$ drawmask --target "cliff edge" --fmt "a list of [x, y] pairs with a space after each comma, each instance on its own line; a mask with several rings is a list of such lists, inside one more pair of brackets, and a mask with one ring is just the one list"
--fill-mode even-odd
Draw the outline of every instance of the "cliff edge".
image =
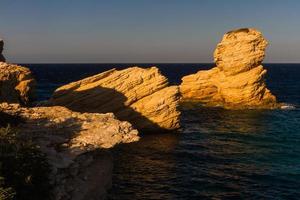
[[0, 103], [0, 112], [4, 113], [8, 115], [20, 118], [21, 122], [17, 126], [20, 136], [27, 141], [31, 141], [38, 146], [41, 152], [46, 156], [47, 160], [51, 167], [51, 174], [50, 176], [52, 188], [53, 199], [60, 200], [69, 200], [104, 199], [106, 191], [111, 185], [112, 168], [113, 168], [112, 159], [109, 153], [103, 149], [110, 148], [118, 144], [134, 142], [139, 140], [138, 131], [134, 129], [130, 123], [117, 120], [112, 113], [103, 114], [91, 113], [79, 113], [70, 111], [66, 108], [57, 106], [53, 107], [42, 107], [28, 108], [22, 107], [18, 104], [14, 104]]

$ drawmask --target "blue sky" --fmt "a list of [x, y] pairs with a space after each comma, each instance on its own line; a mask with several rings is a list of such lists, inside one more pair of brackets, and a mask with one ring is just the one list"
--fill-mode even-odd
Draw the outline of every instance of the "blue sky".
[[5, 50], [4, 54], [9, 62], [26, 63], [39, 63], [58, 62], [62, 63], [123, 62], [135, 63], [144, 62], [154, 63], [161, 62], [212, 62], [214, 49], [224, 33], [230, 30], [243, 27], [254, 27], [262, 31], [270, 44], [268, 48], [265, 62], [300, 62], [300, 0], [253, 0], [249, 1], [235, 0], [108, 0], [16, 0], [0, 0], [0, 37], [5, 40]]

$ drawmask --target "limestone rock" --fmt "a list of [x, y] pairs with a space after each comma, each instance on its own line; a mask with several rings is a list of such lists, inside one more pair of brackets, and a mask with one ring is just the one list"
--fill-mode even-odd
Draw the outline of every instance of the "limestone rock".
[[57, 89], [50, 100], [50, 104], [65, 106], [75, 111], [100, 113], [113, 112], [118, 119], [129, 121], [138, 129], [146, 131], [154, 131], [159, 129], [170, 130], [179, 128], [179, 117], [180, 113], [177, 108], [179, 99], [179, 90], [177, 86], [168, 86], [168, 82], [167, 78], [160, 74], [159, 70], [155, 67], [145, 69], [137, 67], [131, 67], [131, 68], [120, 70], [113, 69], [87, 78], [82, 80], [65, 85]]
[[5, 62], [5, 58], [2, 54], [4, 43], [2, 39], [0, 37], [0, 62]]
[[35, 81], [30, 70], [29, 69], [24, 67], [3, 62], [0, 62], [0, 103], [2, 102], [13, 103], [19, 103], [25, 105], [32, 101], [33, 100], [35, 96], [34, 92], [35, 88]]
[[259, 66], [262, 62], [265, 56], [265, 50], [267, 46], [268, 42], [264, 38], [261, 32], [254, 29], [244, 28], [246, 29], [240, 29], [228, 32], [223, 37], [222, 41], [218, 44], [216, 49], [214, 53], [214, 60], [218, 68], [219, 68], [224, 72], [226, 76], [234, 75], [239, 73], [248, 71], [253, 68]]
[[139, 140], [138, 131], [134, 129], [130, 123], [117, 120], [112, 113], [105, 114], [72, 112], [66, 108], [57, 106], [51, 107], [42, 107], [28, 108], [20, 107], [19, 104], [12, 104], [2, 103], [0, 106], [0, 112], [5, 113], [9, 115], [21, 117], [23, 122], [18, 125], [18, 129], [24, 138], [30, 140], [39, 145], [41, 151], [46, 154], [49, 163], [52, 168], [51, 180], [54, 186], [54, 199], [60, 200], [73, 199], [79, 200], [92, 199], [101, 199], [110, 185], [111, 184], [112, 160], [106, 151], [99, 151], [102, 149], [110, 148], [118, 144], [133, 142]]
[[[60, 145], [61, 145], [59, 153], [66, 158], [61, 160], [57, 152], [53, 155], [49, 156], [50, 160], [50, 162], [58, 168], [67, 166], [72, 160], [76, 156], [89, 151], [99, 148], [110, 148], [119, 143], [127, 143], [139, 140], [138, 131], [133, 128], [131, 124], [125, 121], [120, 121], [115, 118], [114, 114], [110, 113], [103, 114], [95, 113], [82, 113], [74, 112], [66, 108], [58, 106], [48, 107], [36, 107], [30, 108], [20, 107], [19, 104], [14, 104], [0, 103], [0, 111], [12, 115], [21, 117], [25, 123], [21, 123], [18, 128], [25, 134], [37, 138], [38, 142], [42, 149], [52, 149], [54, 150]], [[50, 155], [52, 150], [48, 150]]]
[[221, 42], [218, 44], [214, 54], [214, 58], [217, 66], [209, 70], [202, 70], [194, 74], [183, 77], [180, 87], [180, 91], [185, 102], [186, 101], [195, 100], [211, 106], [222, 106], [228, 108], [240, 109], [241, 108], [273, 108], [277, 107], [276, 98], [266, 87], [265, 80], [266, 71], [261, 64], [265, 56], [265, 49], [267, 45], [267, 41], [263, 37], [262, 33], [254, 29], [249, 29], [248, 28], [231, 31], [225, 34]]

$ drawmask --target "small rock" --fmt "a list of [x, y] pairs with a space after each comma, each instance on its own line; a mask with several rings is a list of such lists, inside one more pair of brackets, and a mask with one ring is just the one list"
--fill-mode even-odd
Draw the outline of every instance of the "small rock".
[[4, 42], [0, 37], [0, 62], [5, 62], [5, 58], [2, 54], [4, 43]]

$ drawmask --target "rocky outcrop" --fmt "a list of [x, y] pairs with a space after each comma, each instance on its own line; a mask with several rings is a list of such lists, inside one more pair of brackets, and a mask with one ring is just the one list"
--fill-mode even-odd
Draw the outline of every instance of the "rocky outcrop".
[[75, 111], [99, 113], [113, 112], [118, 119], [131, 122], [137, 129], [145, 131], [154, 131], [159, 129], [170, 130], [179, 128], [179, 117], [180, 113], [177, 108], [179, 99], [179, 90], [177, 86], [168, 86], [168, 82], [167, 78], [160, 74], [159, 70], [155, 67], [145, 69], [137, 67], [131, 67], [131, 68], [120, 70], [113, 69], [76, 82], [65, 85], [57, 89], [54, 93], [50, 101], [51, 105], [58, 105], [65, 106]]
[[2, 39], [0, 37], [0, 62], [5, 62], [5, 58], [2, 54], [4, 43]]
[[3, 62], [0, 62], [0, 104], [1, 102], [14, 103], [19, 103], [25, 105], [26, 105], [34, 99], [35, 81], [29, 69], [24, 67]]
[[41, 151], [45, 153], [52, 168], [52, 174], [51, 179], [54, 186], [54, 199], [61, 200], [76, 199], [74, 200], [97, 199], [101, 199], [109, 187], [111, 183], [112, 159], [108, 153], [104, 151], [99, 151], [102, 149], [110, 148], [117, 144], [137, 141], [139, 138], [137, 130], [133, 129], [130, 123], [117, 120], [112, 113], [105, 114], [73, 112], [63, 107], [48, 107], [23, 108], [16, 104], [1, 103], [0, 106], [0, 112], [15, 116], [22, 118], [23, 123], [18, 124], [18, 131], [28, 140], [30, 140], [39, 145]]
[[267, 45], [267, 41], [263, 37], [262, 33], [254, 29], [245, 28], [228, 32], [223, 37], [222, 41], [218, 44], [214, 54], [214, 59], [217, 66], [209, 70], [200, 71], [195, 74], [189, 75], [182, 78], [182, 82], [180, 86], [180, 91], [184, 101], [189, 101], [194, 100], [210, 106], [222, 106], [228, 108], [240, 109], [241, 108], [273, 108], [277, 107], [276, 98], [266, 87], [265, 80], [266, 71], [261, 64], [265, 56], [265, 49]]

